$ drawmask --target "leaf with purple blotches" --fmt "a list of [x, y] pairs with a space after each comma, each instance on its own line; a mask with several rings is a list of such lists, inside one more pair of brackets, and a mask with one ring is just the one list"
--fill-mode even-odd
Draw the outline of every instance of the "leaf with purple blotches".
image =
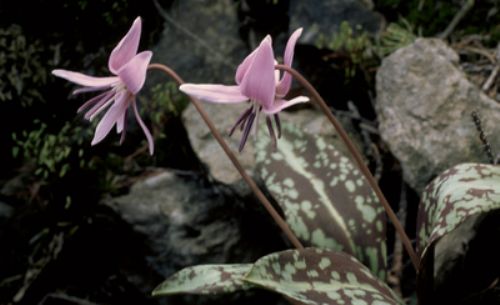
[[365, 178], [354, 163], [333, 146], [330, 140], [323, 136], [311, 136], [289, 125], [283, 125], [283, 136], [275, 151], [271, 138], [263, 136], [258, 138], [256, 150], [257, 173], [263, 180], [268, 190], [283, 210], [287, 223], [305, 246], [342, 251], [352, 255], [369, 267], [372, 272], [382, 279], [386, 277], [386, 226], [384, 210]]
[[263, 257], [256, 262], [245, 280], [256, 285], [281, 294], [302, 304], [317, 305], [330, 304], [334, 305], [347, 304], [384, 305], [393, 305], [404, 304], [387, 285], [370, 272], [366, 267], [353, 257], [345, 253], [313, 248], [308, 248], [301, 250], [290, 250], [276, 253]]
[[250, 271], [252, 264], [227, 264], [225, 265], [201, 265], [184, 268], [166, 280], [156, 288], [154, 289], [153, 294], [155, 296], [170, 295], [183, 293], [186, 294], [213, 294], [228, 293], [240, 290], [245, 290], [254, 286], [242, 281], [243, 277]]

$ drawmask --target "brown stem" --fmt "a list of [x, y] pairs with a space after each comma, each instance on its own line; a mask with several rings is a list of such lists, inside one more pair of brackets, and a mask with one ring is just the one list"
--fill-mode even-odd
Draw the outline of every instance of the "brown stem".
[[404, 229], [379, 187], [375, 179], [364, 162], [362, 157], [342, 126], [335, 117], [325, 102], [317, 91], [299, 72], [292, 68], [284, 65], [276, 65], [276, 69], [288, 72], [311, 94], [313, 99], [325, 114], [347, 147], [349, 151], [354, 158], [359, 168], [366, 178], [384, 208], [400, 237], [409, 255], [414, 267], [418, 272], [419, 259], [415, 252], [409, 239]]
[[[303, 246], [284, 220], [275, 209], [254, 181], [246, 172], [236, 157], [214, 125], [200, 103], [196, 98], [190, 97], [193, 104], [217, 141], [240, 174], [259, 200], [275, 221], [296, 249], [303, 249]], [[181, 77], [174, 71], [165, 65], [159, 64], [150, 64], [147, 69], [156, 69], [163, 72], [175, 80], [181, 86], [184, 82]]]

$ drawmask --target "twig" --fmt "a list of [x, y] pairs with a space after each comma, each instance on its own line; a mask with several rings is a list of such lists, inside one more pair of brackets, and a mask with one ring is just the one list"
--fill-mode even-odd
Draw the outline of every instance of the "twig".
[[495, 54], [494, 63], [495, 61], [495, 66], [487, 80], [482, 87], [482, 90], [486, 92], [487, 91], [489, 90], [491, 86], [494, 82], [500, 70], [500, 42], [497, 46]]
[[492, 71], [486, 82], [483, 84], [482, 89], [483, 91], [487, 92], [490, 88], [494, 82], [500, 70], [500, 64], [497, 64]]
[[63, 303], [69, 302], [73, 304], [86, 305], [97, 305], [97, 303], [95, 303], [76, 297], [58, 293], [52, 293], [46, 295], [39, 304], [40, 305], [44, 305], [49, 298], [58, 300], [63, 301], [65, 302]]
[[342, 126], [337, 120], [330, 110], [327, 104], [313, 86], [296, 70], [286, 65], [276, 65], [275, 68], [291, 74], [296, 80], [300, 82], [305, 89], [311, 93], [313, 99], [325, 114], [330, 122], [333, 126], [353, 157], [358, 166], [358, 167], [365, 177], [381, 203], [402, 240], [406, 250], [410, 257], [415, 270], [418, 272], [419, 263], [419, 259], [414, 250], [410, 240], [405, 232], [403, 227], [379, 187], [375, 179], [364, 162], [363, 158], [355, 146]]
[[[198, 100], [190, 96], [190, 99], [196, 109], [197, 110], [215, 138], [242, 177], [268, 212], [290, 241], [296, 249], [303, 249], [303, 246], [284, 220], [275, 209], [254, 181], [246, 172], [243, 167], [218, 131]], [[150, 64], [148, 68], [160, 70], [176, 81], [180, 85], [185, 82], [173, 70], [166, 66], [161, 64]]]
[[489, 160], [491, 164], [496, 164], [496, 161], [494, 156], [493, 155], [490, 143], [488, 141], [482, 125], [481, 119], [478, 114], [477, 111], [473, 111], [471, 114], [472, 119], [479, 134], [479, 137], [483, 145], [483, 149]]
[[465, 0], [465, 2], [461, 9], [457, 13], [452, 20], [448, 26], [441, 34], [437, 35], [438, 38], [445, 39], [450, 35], [458, 24], [464, 17], [472, 8], [474, 5], [475, 1], [473, 0]]

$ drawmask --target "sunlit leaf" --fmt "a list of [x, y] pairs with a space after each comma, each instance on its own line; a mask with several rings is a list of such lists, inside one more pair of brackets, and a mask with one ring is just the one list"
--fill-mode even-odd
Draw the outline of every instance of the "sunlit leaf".
[[178, 272], [158, 286], [153, 292], [154, 296], [178, 294], [182, 293], [187, 294], [213, 294], [228, 293], [240, 290], [250, 289], [253, 285], [243, 282], [242, 279], [249, 271], [252, 265], [250, 264], [233, 264], [231, 265], [202, 265], [185, 268]]
[[258, 173], [263, 180], [269, 191], [283, 210], [286, 220], [294, 232], [304, 245], [345, 252], [354, 256], [368, 267], [381, 279], [385, 279], [386, 264], [385, 219], [383, 208], [362, 174], [354, 164], [331, 144], [331, 139], [325, 137], [308, 135], [291, 126], [284, 125], [283, 135], [279, 140], [276, 152], [269, 137], [263, 135], [258, 138], [256, 153]]
[[348, 254], [313, 248], [307, 248], [303, 250], [291, 250], [272, 254], [258, 260], [247, 276], [245, 280], [265, 288], [279, 293], [300, 303], [314, 305], [360, 304], [369, 305], [388, 305], [403, 304], [391, 289], [370, 272], [364, 265]]

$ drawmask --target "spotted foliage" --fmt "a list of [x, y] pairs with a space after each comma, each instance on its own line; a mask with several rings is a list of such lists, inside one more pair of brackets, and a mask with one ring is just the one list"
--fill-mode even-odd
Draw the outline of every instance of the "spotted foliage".
[[154, 296], [178, 294], [180, 293], [195, 294], [213, 294], [228, 293], [236, 291], [249, 289], [253, 286], [242, 281], [243, 277], [248, 273], [252, 265], [250, 264], [235, 264], [231, 265], [203, 265], [188, 267], [178, 272], [158, 286], [152, 293]]
[[283, 134], [275, 151], [269, 137], [258, 137], [256, 158], [258, 173], [265, 183], [269, 191], [283, 210], [287, 221], [291, 228], [305, 246], [342, 251], [354, 256], [367, 266], [381, 279], [385, 279], [386, 262], [385, 225], [384, 211], [376, 196], [362, 174], [354, 164], [334, 147], [326, 137], [308, 135], [289, 125], [284, 125]]
[[153, 295], [159, 296], [184, 293], [195, 294], [217, 294], [226, 293], [253, 288], [263, 288], [283, 295], [302, 304], [319, 305], [345, 305], [349, 304], [368, 305], [399, 305], [403, 304], [388, 286], [374, 275], [354, 257], [345, 253], [315, 248], [307, 248], [302, 250], [291, 250], [270, 254], [260, 259], [253, 264], [229, 265], [204, 265], [186, 268], [173, 275], [154, 290]]
[[249, 274], [245, 277], [246, 281], [279, 293], [300, 303], [314, 305], [326, 304], [337, 305], [345, 304], [372, 305], [390, 305], [403, 303], [390, 289], [355, 258], [345, 253], [313, 248], [307, 248], [303, 250], [290, 250], [272, 254], [262, 258], [255, 263]]
[[427, 248], [435, 242], [445, 235], [456, 229], [461, 224], [471, 216], [500, 208], [500, 166], [494, 165], [471, 163], [456, 165], [442, 173], [428, 185], [424, 192], [420, 206], [417, 224], [418, 240], [418, 252], [424, 257]]

